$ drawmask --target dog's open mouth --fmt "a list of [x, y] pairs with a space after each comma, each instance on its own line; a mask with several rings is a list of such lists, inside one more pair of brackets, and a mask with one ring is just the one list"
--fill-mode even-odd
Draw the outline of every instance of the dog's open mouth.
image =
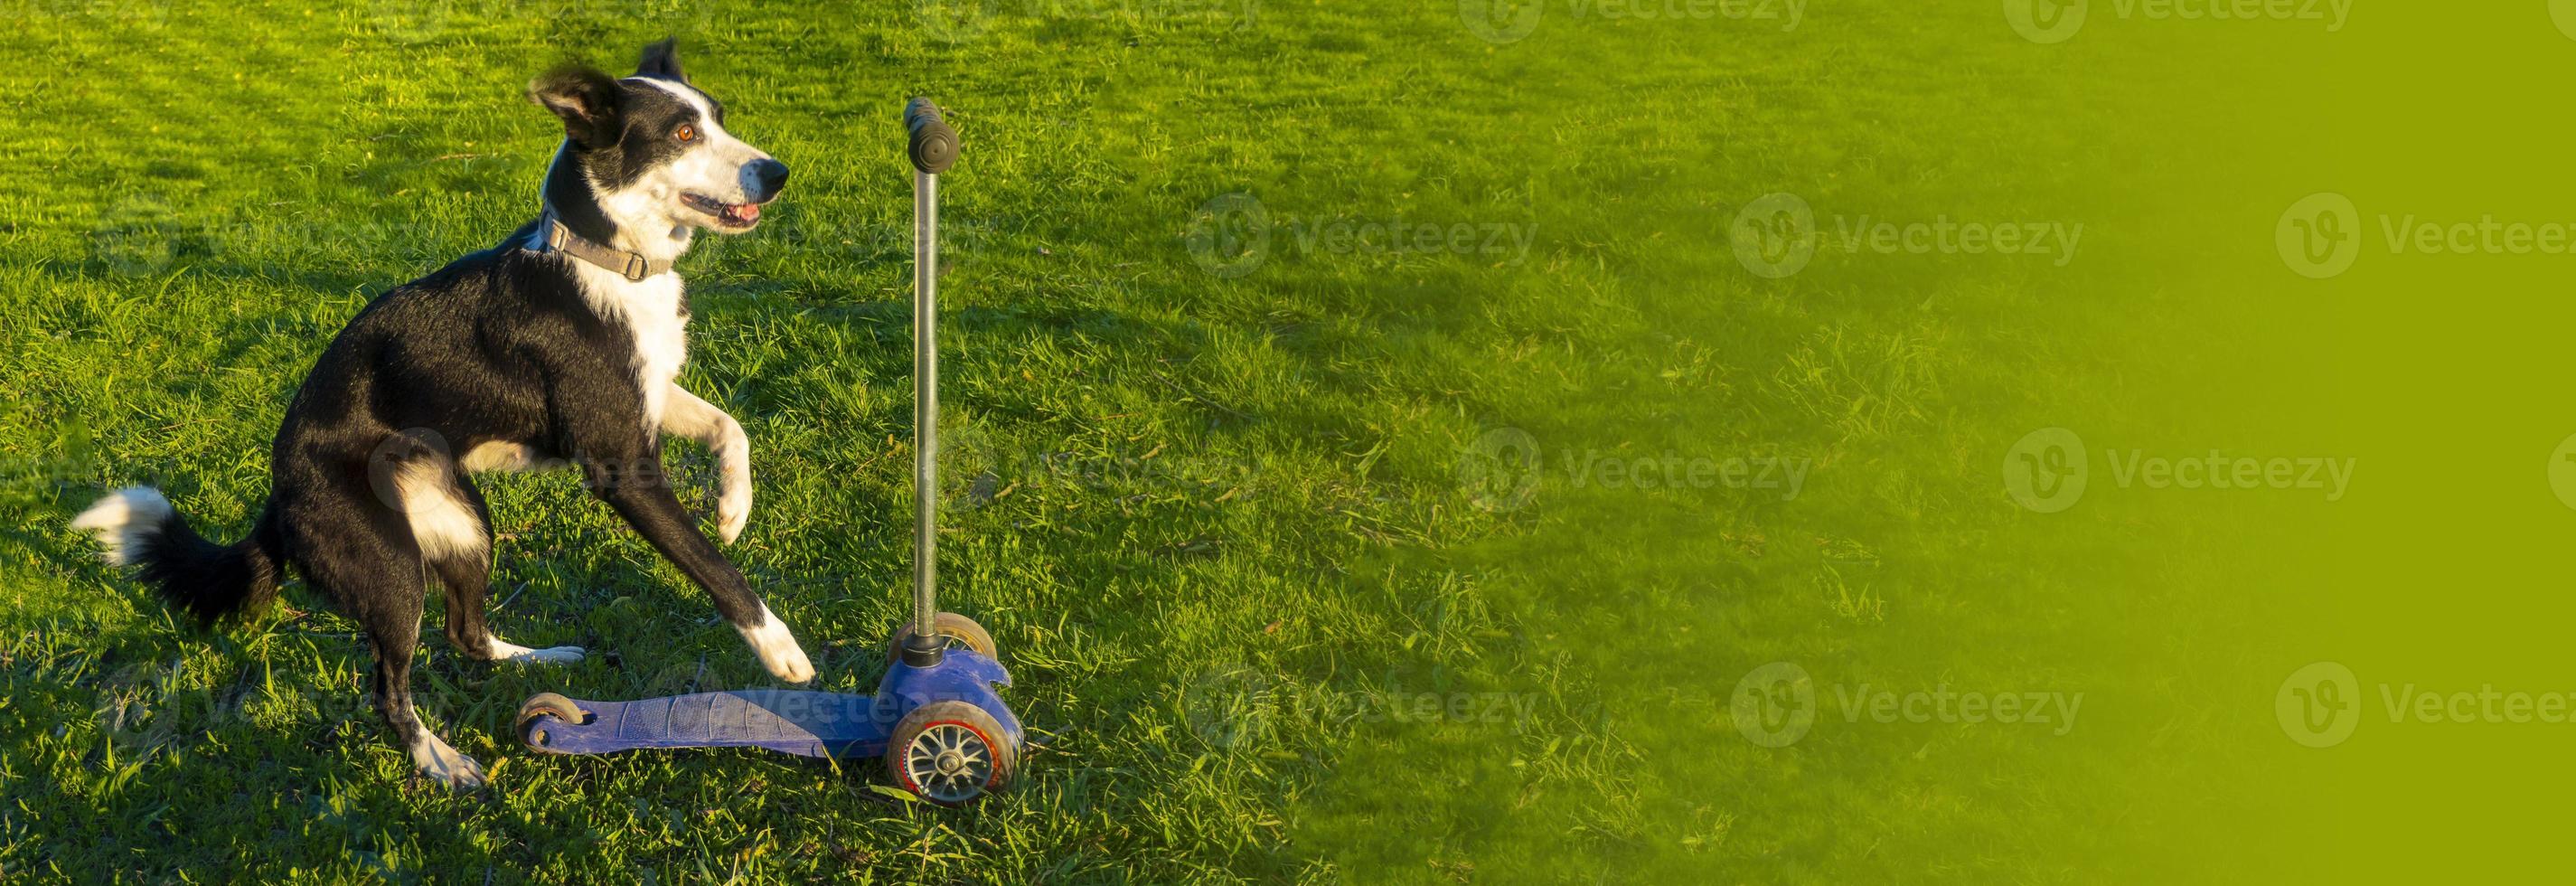
[[682, 201], [693, 209], [714, 217], [719, 227], [747, 229], [757, 224], [761, 214], [760, 205], [747, 203], [728, 203], [691, 192], [683, 192]]

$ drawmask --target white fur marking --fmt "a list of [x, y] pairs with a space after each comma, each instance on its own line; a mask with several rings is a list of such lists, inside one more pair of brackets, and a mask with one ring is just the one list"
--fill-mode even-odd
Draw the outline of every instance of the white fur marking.
[[585, 298], [604, 319], [624, 324], [634, 338], [636, 381], [643, 398], [643, 427], [648, 431], [658, 427], [667, 404], [671, 383], [686, 360], [685, 318], [679, 313], [684, 287], [676, 272], [657, 275], [638, 283], [579, 260], [569, 260]]
[[747, 437], [728, 417], [729, 431], [717, 450], [722, 474], [717, 514], [719, 534], [723, 542], [730, 544], [738, 538], [746, 526], [753, 498]]
[[542, 649], [534, 649], [510, 643], [493, 636], [489, 642], [488, 657], [494, 661], [558, 664], [577, 662], [584, 658], [585, 652], [584, 647], [572, 646], [561, 646]]
[[501, 471], [515, 472], [529, 470], [534, 464], [533, 452], [527, 447], [520, 444], [493, 441], [479, 444], [467, 452], [459, 462], [462, 469], [470, 473]]
[[[747, 167], [768, 155], [733, 136], [718, 122], [708, 101], [694, 89], [656, 78], [637, 77], [624, 82], [647, 85], [671, 94], [697, 110], [699, 119], [695, 122], [701, 137], [696, 147], [686, 151], [681, 160], [666, 167], [673, 179], [683, 182], [695, 179], [701, 187], [690, 188], [710, 197], [739, 202], [749, 196]], [[729, 192], [720, 190], [727, 185], [735, 189]]]
[[409, 522], [416, 544], [425, 559], [436, 561], [458, 558], [482, 558], [488, 551], [483, 525], [470, 504], [455, 495], [442, 463], [434, 459], [416, 459], [401, 465], [394, 479], [400, 498], [399, 506]]
[[112, 566], [133, 565], [141, 540], [159, 534], [175, 512], [160, 491], [147, 487], [136, 486], [118, 490], [100, 499], [70, 522], [72, 528], [90, 533], [104, 546], [103, 559]]
[[425, 776], [453, 788], [470, 789], [482, 786], [487, 779], [483, 769], [475, 760], [459, 753], [423, 725], [418, 728], [417, 736], [408, 750], [416, 769]]
[[753, 502], [748, 439], [739, 422], [716, 406], [674, 385], [662, 425], [665, 433], [694, 439], [707, 446], [716, 456], [719, 466], [719, 501], [716, 515], [721, 541], [729, 544], [737, 539], [745, 526]]
[[813, 679], [815, 672], [808, 657], [798, 644], [786, 626], [763, 604], [761, 612], [762, 620], [760, 627], [744, 629], [740, 632], [759, 655], [767, 669], [775, 676], [792, 683], [804, 683]]

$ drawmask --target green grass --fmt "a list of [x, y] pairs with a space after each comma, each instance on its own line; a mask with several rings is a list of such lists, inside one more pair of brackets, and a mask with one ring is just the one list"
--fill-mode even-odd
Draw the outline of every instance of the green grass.
[[[1462, 25], [1456, 4], [1004, 5], [963, 29], [927, 26], [911, 4], [668, 6], [628, 14], [455, 2], [441, 15], [125, 0], [27, 5], [0, 47], [0, 305], [0, 583], [0, 880], [1131, 881], [2034, 881], [2244, 876], [2230, 839], [2275, 801], [2232, 791], [2270, 709], [2220, 705], [2263, 574], [2187, 553], [2264, 528], [2282, 506], [2105, 492], [2065, 516], [2029, 514], [1999, 494], [2002, 453], [2030, 429], [2064, 424], [2111, 443], [2190, 450], [2249, 392], [2169, 400], [2241, 356], [2242, 337], [2198, 325], [2253, 314], [2141, 244], [2183, 228], [2170, 187], [2226, 188], [2165, 161], [2223, 157], [2195, 136], [2241, 122], [2139, 84], [2143, 70], [2222, 80], [2223, 52], [2173, 58], [2106, 36], [2056, 52], [2018, 41], [1986, 5], [1815, 7], [1800, 25], [1576, 17], [1558, 5], [1527, 40], [1493, 45]], [[268, 489], [265, 448], [306, 365], [370, 295], [495, 240], [526, 217], [557, 126], [519, 94], [530, 75], [569, 57], [615, 66], [668, 30], [741, 133], [795, 168], [795, 185], [761, 230], [690, 254], [692, 360], [681, 382], [741, 418], [753, 441], [758, 504], [732, 556], [815, 655], [822, 690], [867, 692], [909, 576], [908, 186], [895, 120], [903, 98], [928, 93], [950, 108], [967, 148], [945, 185], [943, 601], [993, 629], [1034, 741], [1017, 790], [961, 812], [893, 797], [873, 760], [831, 765], [739, 750], [542, 759], [516, 749], [508, 718], [532, 692], [624, 698], [771, 683], [701, 596], [562, 473], [489, 479], [500, 542], [491, 621], [512, 642], [589, 646], [589, 660], [560, 668], [463, 662], [428, 630], [415, 687], [426, 719], [496, 776], [491, 791], [461, 796], [415, 780], [359, 692], [368, 658], [350, 623], [297, 583], [279, 613], [221, 633], [193, 630], [101, 565], [64, 522], [105, 487], [154, 482], [214, 536], [237, 537]], [[1785, 281], [1747, 274], [1727, 238], [1737, 207], [1779, 190], [1837, 216], [2084, 221], [2080, 260], [1826, 253]], [[2075, 729], [1843, 720], [1836, 691], [2085, 691]], [[1814, 675], [1819, 721], [1788, 748], [1746, 742], [1728, 713], [1738, 678], [1776, 660]], [[1386, 250], [1333, 238], [1337, 226], [1395, 222], [1498, 230], [1521, 249]], [[1259, 200], [1273, 236], [1241, 273], [1211, 274], [1245, 221], [1202, 211], [1233, 192]], [[1688, 479], [1688, 465], [1745, 458], [1803, 465], [1798, 490]], [[1539, 445], [1535, 486], [1477, 484], [1501, 428]], [[1583, 465], [1673, 456], [1682, 487], [1583, 472]], [[705, 454], [682, 444], [671, 458], [701, 477]]]

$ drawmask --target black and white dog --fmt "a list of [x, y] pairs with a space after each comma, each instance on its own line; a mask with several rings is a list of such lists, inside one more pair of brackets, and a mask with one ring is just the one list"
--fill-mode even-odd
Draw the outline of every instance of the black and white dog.
[[788, 178], [785, 165], [727, 132], [724, 106], [688, 82], [667, 39], [646, 48], [636, 74], [620, 80], [587, 68], [560, 69], [531, 83], [530, 97], [562, 119], [567, 134], [543, 181], [541, 215], [502, 242], [373, 299], [320, 356], [286, 414], [272, 450], [273, 493], [249, 537], [228, 547], [204, 540], [153, 488], [125, 488], [97, 502], [72, 524], [101, 538], [111, 564], [130, 565], [171, 604], [204, 620], [270, 605], [283, 567], [291, 564], [365, 629], [374, 647], [373, 701], [422, 774], [458, 788], [482, 784], [482, 768], [422, 726], [407, 688], [430, 573], [444, 586], [448, 641], [464, 656], [495, 661], [566, 662], [582, 657], [580, 647], [525, 648], [495, 638], [484, 623], [492, 521], [470, 473], [569, 464], [580, 468], [590, 489], [703, 590], [779, 679], [802, 683], [815, 675], [805, 651], [684, 509], [661, 472], [661, 434], [694, 437], [715, 452], [721, 476], [716, 531], [728, 543], [742, 531], [751, 503], [748, 441], [735, 418], [674, 384], [685, 356], [683, 287], [671, 264], [699, 231], [748, 232]]

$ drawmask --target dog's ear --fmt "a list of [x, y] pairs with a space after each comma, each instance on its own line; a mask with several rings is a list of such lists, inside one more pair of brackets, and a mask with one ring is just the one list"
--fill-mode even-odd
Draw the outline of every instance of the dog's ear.
[[530, 98], [554, 113], [565, 122], [567, 138], [585, 146], [595, 146], [616, 141], [619, 129], [616, 83], [607, 75], [594, 69], [576, 66], [557, 69], [532, 81], [529, 88]]
[[666, 37], [665, 39], [648, 45], [643, 50], [635, 76], [660, 78], [685, 83], [687, 79], [681, 68], [676, 51], [675, 38]]

